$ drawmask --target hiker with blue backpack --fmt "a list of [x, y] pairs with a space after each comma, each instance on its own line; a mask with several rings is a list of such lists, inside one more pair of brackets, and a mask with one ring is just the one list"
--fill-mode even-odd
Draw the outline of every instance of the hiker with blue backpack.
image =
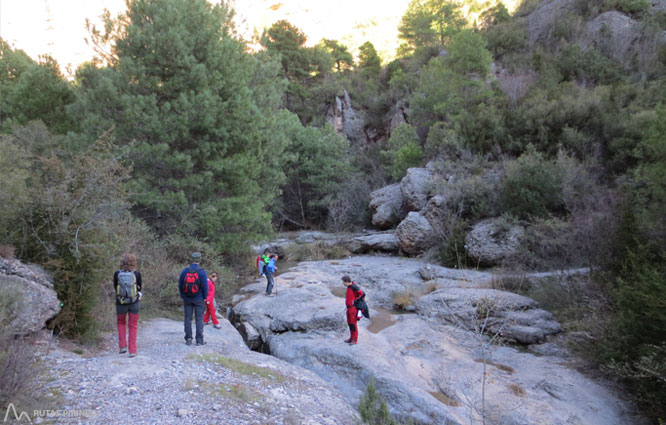
[[268, 262], [264, 265], [264, 274], [267, 280], [266, 295], [271, 296], [274, 284], [274, 280], [273, 275], [277, 269], [276, 263], [278, 256], [275, 254], [270, 254]]
[[[123, 255], [119, 266], [119, 270], [115, 272], [113, 278], [114, 289], [116, 296], [117, 330], [118, 330], [119, 350], [120, 354], [128, 352], [128, 341], [129, 343], [129, 356], [134, 358], [137, 354], [137, 347], [136, 343], [138, 328], [138, 321], [140, 310], [140, 302], [142, 295], [142, 280], [141, 273], [136, 270], [137, 266], [137, 259], [135, 255], [127, 253]], [[129, 339], [127, 339], [127, 324], [129, 328]], [[129, 315], [129, 321], [127, 321], [127, 315]]]
[[208, 297], [208, 278], [205, 269], [201, 268], [200, 264], [202, 257], [200, 252], [194, 252], [191, 257], [191, 264], [182, 270], [179, 279], [179, 290], [184, 306], [184, 328], [186, 345], [192, 345], [192, 317], [194, 312], [196, 327], [196, 332], [195, 337], [197, 346], [204, 345], [203, 331], [204, 329], [203, 318], [206, 307], [205, 301]]

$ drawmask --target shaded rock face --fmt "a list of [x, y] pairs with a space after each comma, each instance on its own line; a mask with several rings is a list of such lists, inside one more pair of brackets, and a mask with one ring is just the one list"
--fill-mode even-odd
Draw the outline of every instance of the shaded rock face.
[[530, 45], [549, 36], [554, 23], [568, 13], [575, 11], [577, 0], [543, 0], [534, 11], [527, 16], [526, 20], [526, 24]]
[[400, 184], [393, 184], [377, 190], [371, 193], [370, 206], [373, 212], [372, 221], [373, 226], [380, 230], [384, 230], [392, 228], [400, 222], [404, 218], [405, 214], [403, 204], [404, 200]]
[[345, 247], [355, 254], [373, 252], [399, 252], [399, 246], [396, 236], [392, 233], [379, 233], [365, 236], [358, 236], [353, 238], [345, 243]]
[[523, 227], [518, 225], [512, 225], [506, 229], [505, 224], [500, 224], [501, 219], [493, 218], [478, 222], [467, 235], [465, 241], [467, 254], [477, 263], [484, 266], [490, 266], [497, 265], [515, 256], [520, 246], [520, 240], [525, 231]]
[[437, 239], [435, 231], [427, 219], [418, 212], [410, 212], [407, 217], [399, 224], [395, 231], [395, 235], [399, 246], [402, 251], [409, 255], [417, 255], [422, 253], [433, 246]]
[[346, 89], [342, 98], [336, 96], [334, 104], [329, 107], [326, 118], [327, 120], [339, 134], [345, 135], [351, 142], [360, 143], [365, 143], [367, 138], [364, 130], [365, 116], [359, 111], [355, 111], [352, 106], [351, 100]]
[[625, 64], [629, 64], [637, 52], [636, 51], [637, 44], [641, 36], [641, 24], [628, 16], [616, 11], [609, 11], [598, 16], [587, 24], [587, 29], [593, 41], [602, 51], [610, 53], [613, 58], [618, 61]]
[[[237, 327], [244, 322], [257, 330], [264, 346], [272, 355], [314, 372], [341, 392], [351, 404], [357, 404], [371, 375], [375, 377], [378, 391], [386, 400], [392, 414], [403, 422], [410, 420], [416, 424], [458, 424], [481, 423], [479, 419], [470, 419], [469, 413], [473, 408], [469, 401], [479, 399], [485, 390], [486, 405], [495, 423], [568, 425], [572, 418], [587, 425], [622, 425], [635, 422], [627, 405], [611, 391], [567, 366], [560, 354], [567, 350], [532, 343], [544, 340], [552, 344], [548, 336], [560, 327], [546, 311], [538, 309], [535, 301], [519, 295], [480, 287], [495, 278], [492, 273], [451, 269], [430, 265], [414, 259], [394, 257], [364, 256], [331, 261], [304, 262], [277, 277], [278, 295], [272, 298], [260, 294], [266, 284], [260, 280], [242, 289], [247, 294], [257, 294], [235, 306], [232, 318]], [[348, 335], [345, 317], [343, 275], [350, 275], [367, 294], [366, 299], [371, 309], [371, 319], [359, 321], [359, 343], [353, 347], [342, 342]], [[488, 335], [472, 330], [480, 311], [487, 311], [490, 325], [488, 332], [501, 332], [505, 339], [529, 343], [538, 355], [508, 346], [488, 346]], [[390, 314], [391, 292], [406, 291], [424, 294], [416, 302], [415, 314]], [[447, 285], [430, 293], [424, 287], [436, 281]], [[488, 385], [481, 387], [484, 359], [487, 365]], [[482, 358], [483, 346], [488, 356]]]
[[407, 211], [421, 211], [426, 205], [429, 193], [432, 188], [433, 180], [432, 172], [425, 168], [409, 168], [405, 177], [400, 181], [400, 186]]
[[52, 280], [45, 272], [33, 266], [27, 266], [19, 261], [0, 258], [0, 289], [4, 297], [8, 294], [15, 294], [15, 299], [10, 308], [12, 319], [8, 326], [14, 335], [26, 335], [37, 331], [43, 328], [48, 320], [54, 317], [60, 311], [60, 302], [54, 289]]

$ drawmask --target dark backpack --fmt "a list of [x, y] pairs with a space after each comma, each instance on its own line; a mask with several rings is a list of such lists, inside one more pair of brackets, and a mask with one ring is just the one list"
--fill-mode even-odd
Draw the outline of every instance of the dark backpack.
[[119, 304], [130, 304], [135, 303], [138, 299], [136, 280], [136, 275], [131, 271], [127, 271], [119, 270], [117, 278], [118, 281], [116, 298]]
[[[368, 320], [370, 317], [369, 312], [369, 308], [365, 300], [366, 294], [364, 290], [363, 293], [360, 298], [356, 299], [353, 304], [355, 308], [356, 308], [362, 312], [363, 316], [367, 318]], [[352, 289], [357, 290], [355, 291], [361, 290], [355, 282], [352, 286]]]
[[193, 272], [188, 269], [187, 268], [187, 272], [184, 278], [183, 290], [184, 294], [188, 297], [196, 297], [201, 291], [201, 283], [199, 277], [198, 270]]

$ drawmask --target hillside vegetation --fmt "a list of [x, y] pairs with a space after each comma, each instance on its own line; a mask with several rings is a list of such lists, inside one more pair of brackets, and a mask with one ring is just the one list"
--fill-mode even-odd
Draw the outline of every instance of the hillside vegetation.
[[[146, 309], [154, 313], [172, 309], [179, 298], [173, 282], [193, 250], [203, 251], [207, 269], [217, 269], [228, 282], [249, 263], [248, 246], [279, 231], [303, 229], [348, 230], [371, 227], [370, 192], [400, 180], [409, 168], [430, 165], [464, 170], [456, 184], [438, 256], [444, 266], [458, 265], [465, 256], [463, 239], [473, 223], [492, 216], [526, 226], [525, 255], [509, 266], [522, 269], [579, 266], [591, 267], [598, 323], [587, 331], [595, 344], [583, 348], [607, 371], [630, 387], [650, 417], [666, 419], [666, 13], [663, 3], [644, 0], [525, 0], [512, 16], [503, 4], [479, 0], [413, 0], [400, 22], [400, 46], [393, 61], [384, 63], [371, 43], [348, 47], [335, 40], [323, 40], [314, 47], [305, 47], [306, 34], [287, 21], [276, 22], [261, 35], [262, 51], [252, 54], [234, 29], [230, 6], [199, 0], [129, 0], [127, 13], [116, 18], [106, 15], [104, 28], [89, 28], [98, 57], [78, 68], [72, 81], [65, 79], [53, 58], [45, 56], [36, 62], [0, 38], [0, 245], [14, 247], [16, 257], [52, 270], [63, 309], [50, 326], [86, 341], [94, 341], [102, 324], [94, 314], [97, 303], [109, 301], [109, 280], [122, 252], [136, 252], [146, 273]], [[348, 100], [360, 123], [354, 136], [337, 126], [331, 112], [337, 103]], [[481, 178], [488, 169], [498, 171], [498, 187]]]

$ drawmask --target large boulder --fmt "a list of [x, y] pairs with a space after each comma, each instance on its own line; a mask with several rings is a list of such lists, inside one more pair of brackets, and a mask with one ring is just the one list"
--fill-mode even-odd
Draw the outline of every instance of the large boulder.
[[433, 174], [426, 168], [409, 168], [405, 177], [401, 180], [400, 185], [407, 210], [410, 211], [420, 211], [425, 207], [428, 200], [428, 196], [433, 187]]
[[613, 58], [618, 61], [625, 64], [629, 64], [637, 53], [637, 43], [640, 41], [642, 24], [634, 20], [628, 16], [616, 11], [610, 11], [601, 14], [587, 24], [587, 29], [593, 42], [603, 51], [610, 53]]
[[438, 239], [436, 232], [427, 219], [418, 212], [410, 212], [407, 216], [398, 226], [395, 231], [395, 235], [398, 241], [398, 245], [402, 251], [409, 255], [417, 255], [421, 254], [433, 246]]
[[525, 232], [524, 226], [507, 224], [502, 218], [490, 218], [482, 221], [473, 226], [472, 230], [468, 233], [465, 239], [465, 246], [467, 255], [473, 259], [475, 263], [484, 266], [494, 266], [512, 258], [516, 255], [520, 246], [521, 239]]
[[7, 327], [15, 335], [27, 335], [44, 328], [47, 321], [55, 316], [60, 311], [60, 302], [54, 289], [52, 280], [47, 273], [35, 266], [28, 266], [15, 259], [6, 259], [0, 258], [0, 291], [4, 301], [9, 300], [10, 321]]
[[401, 221], [404, 217], [403, 196], [400, 184], [396, 183], [377, 190], [371, 193], [370, 206], [373, 212], [372, 221], [373, 226], [381, 230], [391, 229]]

